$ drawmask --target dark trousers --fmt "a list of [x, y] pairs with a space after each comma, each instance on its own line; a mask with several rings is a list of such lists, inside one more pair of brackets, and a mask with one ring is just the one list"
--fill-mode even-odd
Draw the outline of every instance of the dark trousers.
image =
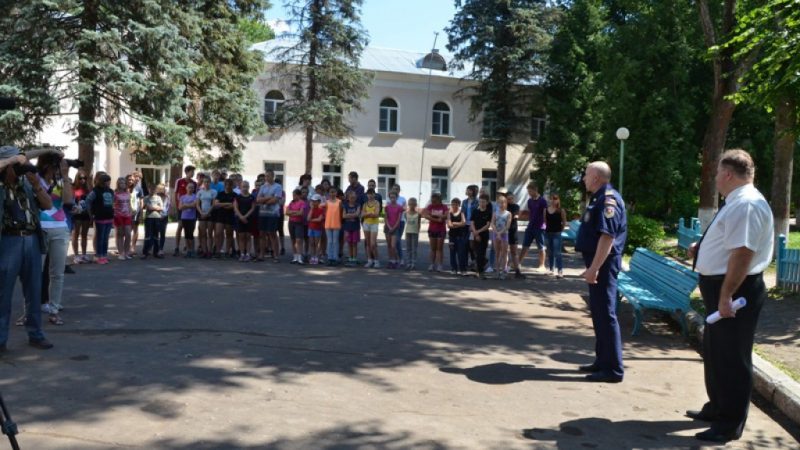
[[[747, 418], [753, 384], [752, 352], [757, 321], [767, 295], [762, 274], [748, 276], [733, 296], [733, 299], [744, 297], [748, 304], [737, 312], [735, 318], [721, 320], [714, 324], [704, 326], [703, 347], [705, 382], [709, 402], [704, 405], [703, 413], [713, 418], [712, 429], [723, 434], [734, 433], [741, 436]], [[707, 314], [711, 314], [717, 311], [720, 292], [723, 281], [723, 276], [710, 277], [701, 276], [699, 286]]]
[[451, 237], [449, 242], [450, 254], [450, 262], [451, 270], [455, 271], [466, 272], [467, 268], [467, 244], [468, 246], [467, 236], [459, 236], [455, 237]]
[[160, 254], [159, 237], [161, 230], [162, 218], [145, 218], [145, 242], [143, 252], [144, 255], [149, 255], [151, 249], [153, 250], [153, 254], [156, 255]]
[[479, 234], [480, 240], [475, 243], [476, 263], [476, 271], [481, 274], [486, 268], [487, 262], [486, 257], [486, 253], [489, 242], [489, 231], [484, 231]]
[[[595, 349], [596, 359], [594, 363], [604, 375], [619, 377], [624, 375], [622, 352], [621, 332], [616, 313], [617, 291], [617, 278], [621, 265], [621, 255], [608, 257], [598, 272], [597, 283], [589, 285], [590, 300], [589, 304], [596, 341]], [[584, 264], [588, 268], [594, 258], [594, 254], [583, 253]]]
[[167, 228], [169, 221], [168, 217], [163, 217], [159, 225], [159, 242], [158, 240], [159, 248], [158, 246], [159, 252], [163, 252], [164, 244], [165, 246], [166, 234]]

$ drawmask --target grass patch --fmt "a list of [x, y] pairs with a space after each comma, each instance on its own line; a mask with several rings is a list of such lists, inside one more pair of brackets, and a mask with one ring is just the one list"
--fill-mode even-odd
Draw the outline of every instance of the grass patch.
[[781, 362], [773, 358], [766, 352], [757, 345], [754, 345], [754, 352], [761, 357], [769, 362], [796, 381], [800, 382], [800, 373], [787, 366]]
[[705, 318], [706, 315], [706, 309], [704, 303], [702, 299], [699, 295], [693, 294], [690, 298], [690, 304], [691, 308], [695, 310], [698, 314]]

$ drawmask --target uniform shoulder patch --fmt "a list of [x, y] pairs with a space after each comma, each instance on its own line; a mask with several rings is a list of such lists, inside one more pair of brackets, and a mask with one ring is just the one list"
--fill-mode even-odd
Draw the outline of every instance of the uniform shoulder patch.
[[606, 207], [604, 211], [604, 217], [608, 219], [610, 219], [614, 217], [615, 215], [615, 209], [616, 208], [608, 206], [610, 207]]
[[615, 192], [611, 189], [607, 189], [604, 195], [607, 196], [613, 196]]

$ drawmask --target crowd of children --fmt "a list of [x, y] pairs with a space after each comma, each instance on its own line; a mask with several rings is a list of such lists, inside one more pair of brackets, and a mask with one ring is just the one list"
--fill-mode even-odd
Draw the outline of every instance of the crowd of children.
[[[374, 179], [365, 187], [358, 182], [358, 173], [350, 172], [348, 185], [344, 191], [324, 180], [312, 188], [310, 175], [303, 175], [287, 201], [286, 192], [271, 170], [259, 175], [251, 192], [250, 183], [235, 173], [229, 177], [216, 169], [209, 177], [202, 173], [194, 180], [195, 168], [189, 165], [169, 196], [162, 183], [149, 190], [138, 172], [119, 178], [112, 191], [110, 175], [98, 171], [91, 187], [80, 170], [73, 184], [76, 205], [72, 212], [74, 262], [108, 264], [108, 242], [112, 225], [115, 230], [118, 260], [135, 258], [139, 224], [144, 222], [145, 236], [141, 258], [163, 258], [167, 226], [171, 211], [178, 222], [174, 255], [189, 258], [236, 258], [242, 262], [271, 260], [277, 263], [284, 252], [284, 230], [288, 228], [293, 264], [362, 266], [368, 268], [381, 268], [378, 236], [382, 229], [386, 244], [386, 268], [416, 270], [420, 231], [425, 220], [430, 248], [429, 271], [444, 271], [445, 245], [449, 250], [450, 272], [460, 275], [475, 273], [483, 279], [492, 274], [502, 280], [512, 273], [521, 279], [520, 262], [534, 242], [539, 250], [539, 270], [544, 270], [546, 258], [549, 272], [558, 277], [563, 276], [561, 233], [567, 223], [557, 195], [551, 195], [549, 202], [539, 195], [536, 183], [529, 183], [527, 208], [522, 212], [512, 193], [499, 189], [494, 200], [475, 184], [466, 188], [466, 199], [452, 198], [448, 206], [436, 191], [422, 209], [416, 198], [405, 199], [400, 193], [400, 185], [393, 186], [385, 199], [376, 191]], [[87, 230], [92, 222], [95, 227], [95, 260], [86, 256]], [[519, 219], [528, 221], [521, 252], [517, 240]], [[358, 262], [359, 246], [363, 235], [365, 261]], [[195, 231], [200, 235], [195, 246]]]

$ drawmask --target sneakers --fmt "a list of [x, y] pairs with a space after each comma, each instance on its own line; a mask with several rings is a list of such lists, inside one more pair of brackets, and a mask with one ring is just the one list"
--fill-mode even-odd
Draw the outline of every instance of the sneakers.
[[564, 278], [563, 271], [561, 270], [559, 270], [556, 276], [556, 278], [560, 279]]
[[368, 268], [372, 267], [373, 261], [371, 260], [369, 260], [365, 263], [364, 268]]
[[174, 250], [173, 255], [175, 257], [179, 256], [180, 252], [180, 250], [177, 246]]
[[376, 268], [380, 268], [380, 264], [378, 260], [374, 260], [376, 261], [373, 261], [373, 263], [372, 267], [378, 269]]
[[494, 273], [494, 270], [492, 266], [490, 266], [486, 268], [485, 273]]
[[428, 272], [434, 272], [435, 270], [435, 265], [431, 264], [428, 268]]
[[99, 257], [101, 258], [97, 258], [96, 262], [100, 265], [105, 265], [109, 263], [109, 261], [107, 257]]
[[45, 338], [41, 338], [43, 339], [29, 339], [29, 344], [30, 346], [38, 349], [45, 350], [53, 348], [54, 345]]
[[118, 257], [118, 260], [123, 261], [127, 260], [126, 256], [122, 254], [121, 253]]

